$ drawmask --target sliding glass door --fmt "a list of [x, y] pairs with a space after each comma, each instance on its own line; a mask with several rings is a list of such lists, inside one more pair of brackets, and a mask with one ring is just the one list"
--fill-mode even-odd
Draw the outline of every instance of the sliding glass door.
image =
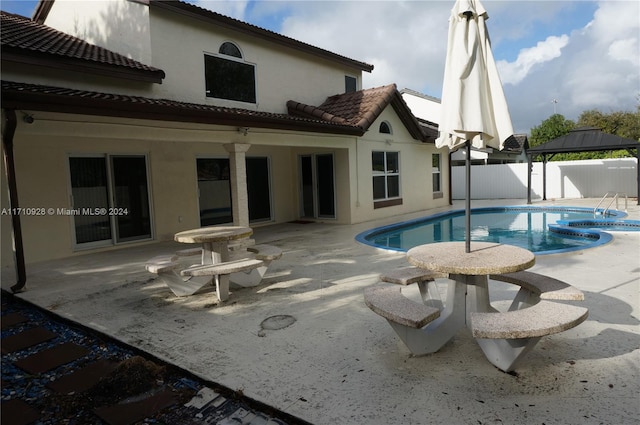
[[335, 183], [334, 160], [333, 154], [315, 154], [311, 155], [300, 155], [299, 160], [300, 192], [300, 218], [335, 218]]
[[72, 197], [71, 201], [75, 244], [79, 247], [103, 246], [118, 243], [151, 238], [151, 219], [146, 160], [145, 155], [102, 155], [98, 156], [74, 156], [69, 158], [69, 163]]
[[[233, 222], [230, 174], [230, 164], [228, 158], [200, 158], [196, 159], [197, 167], [200, 221], [201, 226], [208, 226]], [[249, 218], [250, 222], [270, 221], [272, 214], [269, 159], [265, 157], [246, 157], [246, 172]]]

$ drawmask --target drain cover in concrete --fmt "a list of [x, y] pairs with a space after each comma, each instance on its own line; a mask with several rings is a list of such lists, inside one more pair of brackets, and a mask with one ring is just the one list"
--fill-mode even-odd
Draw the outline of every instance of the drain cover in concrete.
[[283, 329], [291, 325], [297, 321], [293, 316], [287, 315], [276, 315], [267, 318], [261, 322], [260, 326], [261, 330], [259, 331], [258, 336], [266, 336], [265, 330], [278, 330]]

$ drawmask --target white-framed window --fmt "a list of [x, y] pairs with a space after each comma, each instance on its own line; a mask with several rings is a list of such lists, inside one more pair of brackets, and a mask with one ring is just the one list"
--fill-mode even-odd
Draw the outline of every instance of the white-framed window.
[[442, 191], [441, 163], [441, 154], [432, 154], [432, 189], [433, 193], [441, 193]]
[[392, 199], [396, 199], [400, 197], [400, 175], [399, 152], [372, 151], [373, 197], [374, 201], [378, 201]]
[[257, 103], [256, 92], [256, 68], [255, 64], [248, 63], [243, 58], [240, 48], [232, 42], [225, 42], [218, 48], [218, 54], [204, 54], [205, 78], [205, 88], [207, 97], [251, 103]]

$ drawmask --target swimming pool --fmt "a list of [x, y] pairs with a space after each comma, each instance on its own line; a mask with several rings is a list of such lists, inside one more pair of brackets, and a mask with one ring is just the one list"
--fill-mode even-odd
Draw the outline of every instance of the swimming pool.
[[[471, 210], [471, 240], [515, 245], [529, 250], [538, 255], [574, 251], [606, 244], [612, 239], [611, 235], [601, 230], [640, 230], [640, 221], [618, 220], [626, 216], [624, 212], [612, 210], [607, 211], [607, 215], [603, 218], [600, 211], [596, 216], [593, 209], [574, 207], [528, 207], [503, 207], [475, 208]], [[430, 243], [465, 240], [465, 210], [456, 210], [414, 220], [402, 222], [365, 231], [356, 236], [356, 240], [362, 243], [380, 248], [397, 251], [406, 251], [415, 246]]]

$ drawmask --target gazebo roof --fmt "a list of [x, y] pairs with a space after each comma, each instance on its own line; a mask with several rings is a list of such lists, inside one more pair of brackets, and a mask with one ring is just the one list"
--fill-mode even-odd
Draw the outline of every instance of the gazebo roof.
[[[531, 176], [532, 172], [531, 161], [537, 155], [544, 155], [548, 154], [592, 151], [625, 150], [635, 149], [636, 158], [640, 163], [640, 142], [632, 139], [625, 138], [615, 135], [604, 133], [600, 129], [593, 127], [581, 127], [573, 130], [563, 136], [559, 137], [541, 145], [528, 149], [527, 152], [529, 159], [528, 182], [528, 196], [527, 203], [531, 205]], [[640, 169], [636, 162], [637, 182], [637, 200], [639, 206], [640, 204]], [[543, 199], [546, 199], [546, 177], [543, 177]], [[543, 162], [543, 176], [546, 176], [546, 159]]]
[[567, 134], [540, 145], [528, 149], [527, 153], [535, 155], [539, 154], [556, 153], [580, 152], [589, 151], [602, 151], [626, 149], [637, 149], [639, 145], [638, 141], [602, 132], [600, 129], [593, 127], [583, 127], [572, 130]]

